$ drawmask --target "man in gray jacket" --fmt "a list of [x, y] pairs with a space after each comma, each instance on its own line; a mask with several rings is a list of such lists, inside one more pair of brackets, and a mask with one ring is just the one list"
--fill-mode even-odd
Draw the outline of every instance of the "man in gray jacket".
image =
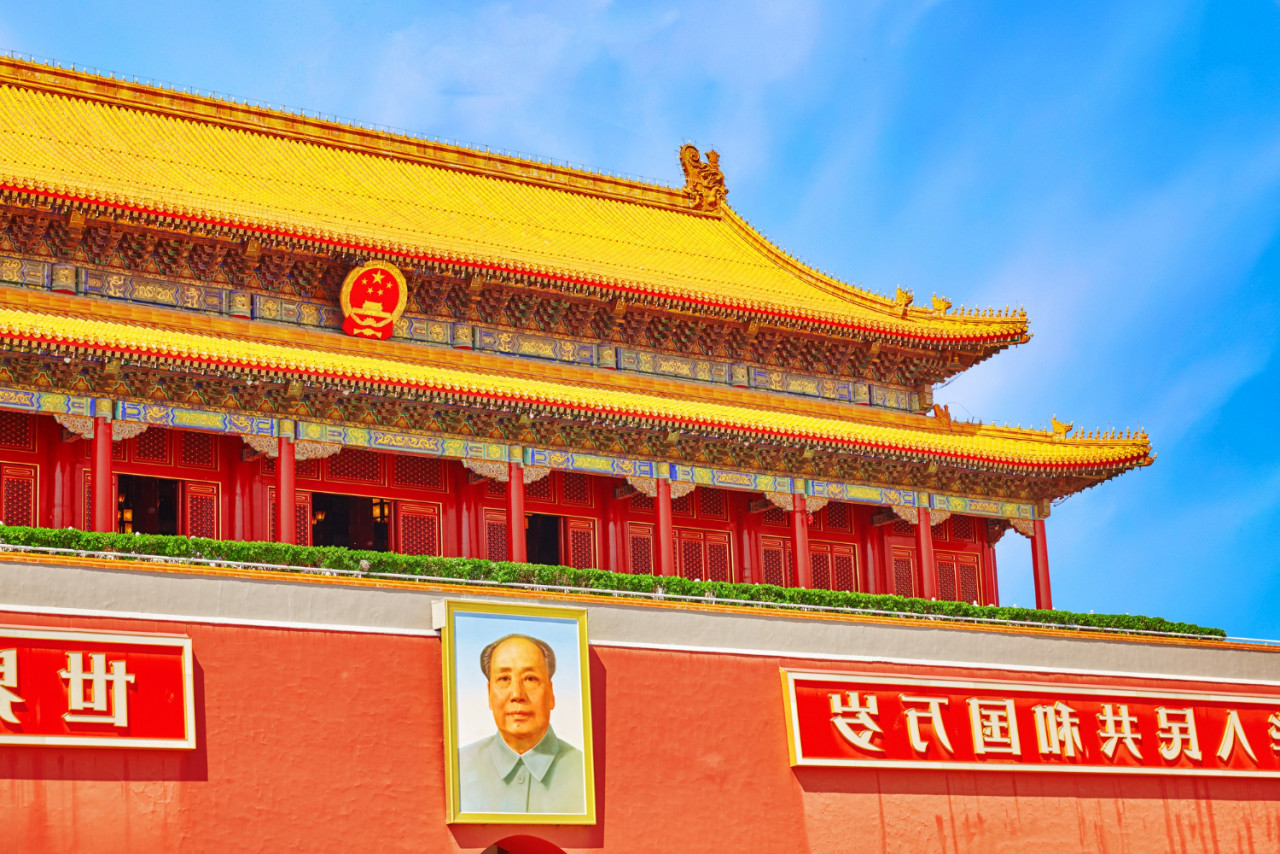
[[555, 653], [546, 642], [526, 635], [510, 634], [489, 644], [481, 651], [480, 666], [488, 681], [488, 703], [499, 732], [462, 748], [459, 752], [459, 788], [461, 813], [488, 813], [584, 814], [586, 810], [584, 755], [579, 749], [557, 738], [550, 724], [550, 712], [556, 707], [552, 681], [555, 671]]

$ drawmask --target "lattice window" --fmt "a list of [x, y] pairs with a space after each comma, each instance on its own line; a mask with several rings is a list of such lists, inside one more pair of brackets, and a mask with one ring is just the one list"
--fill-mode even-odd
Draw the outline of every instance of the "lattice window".
[[295, 544], [300, 545], [312, 545], [312, 505], [310, 493], [298, 493], [295, 508], [294, 520], [295, 524]]
[[939, 555], [937, 559], [938, 596], [940, 600], [956, 601], [958, 590], [956, 576], [956, 562], [949, 556]]
[[[294, 520], [295, 524], [295, 545], [312, 545], [312, 497], [310, 492], [297, 491], [296, 496]], [[269, 487], [268, 494], [270, 523], [269, 527], [271, 541], [278, 541], [278, 533], [279, 517], [277, 497], [277, 491], [275, 487]]]
[[295, 461], [295, 478], [300, 479], [306, 479], [319, 480], [321, 477], [321, 468], [319, 459], [308, 459], [306, 460]]
[[192, 483], [183, 483], [185, 535], [192, 537], [200, 537], [214, 539], [219, 537], [218, 488], [216, 484]]
[[378, 452], [354, 448], [346, 448], [328, 459], [328, 473], [329, 479], [370, 484], [381, 484], [380, 456]]
[[166, 463], [170, 462], [169, 443], [171, 432], [165, 428], [150, 427], [134, 439], [133, 458], [137, 462]]
[[92, 530], [93, 526], [93, 494], [92, 489], [93, 483], [92, 472], [87, 469], [83, 471], [81, 511], [82, 511], [81, 526], [83, 530]]
[[555, 499], [553, 488], [555, 475], [553, 473], [531, 483], [525, 484], [525, 497], [527, 501], [538, 501], [554, 503]]
[[833, 568], [832, 589], [848, 591], [853, 591], [857, 589], [856, 559], [853, 548], [843, 549], [839, 547], [834, 547], [832, 557]]
[[719, 520], [727, 520], [728, 516], [727, 503], [727, 497], [724, 490], [706, 487], [700, 487], [695, 491], [699, 498], [699, 515], [704, 518]]
[[128, 448], [127, 447], [128, 443], [124, 441], [117, 442], [113, 441], [111, 452], [112, 461], [127, 461]]
[[914, 596], [914, 554], [910, 551], [894, 548], [892, 558], [893, 581], [894, 593], [901, 596]]
[[674, 498], [671, 503], [672, 511], [672, 515], [678, 517], [694, 517], [694, 493], [689, 493], [679, 498]]
[[966, 516], [955, 515], [950, 518], [951, 532], [952, 540], [964, 542], [972, 542], [974, 539], [974, 529], [973, 518]]
[[892, 533], [896, 535], [905, 536], [910, 536], [914, 534], [915, 527], [904, 520], [896, 519], [892, 523]]
[[831, 590], [832, 586], [831, 567], [831, 556], [828, 548], [815, 545], [811, 551], [811, 569], [814, 588]]
[[3, 502], [0, 506], [0, 521], [7, 525], [24, 526], [36, 526], [36, 488], [37, 468], [33, 466], [5, 465], [0, 467], [0, 498]]
[[981, 601], [978, 579], [979, 573], [979, 563], [977, 555], [960, 555], [957, 565], [957, 571], [960, 597], [962, 601], [973, 603]]
[[631, 498], [631, 509], [636, 512], [641, 512], [650, 513], [655, 512], [656, 502], [654, 498], [641, 494], [637, 494]]
[[440, 555], [440, 506], [435, 504], [413, 504], [400, 502], [397, 506], [399, 520], [397, 550], [401, 553], [409, 555]]
[[655, 570], [654, 537], [654, 526], [628, 523], [628, 531], [630, 572], [637, 574], [654, 574]]
[[825, 509], [825, 527], [827, 531], [852, 533], [852, 508], [848, 504], [840, 502], [830, 502]]
[[181, 433], [181, 465], [207, 469], [213, 469], [217, 467], [216, 449], [216, 436], [211, 433], [195, 431], [185, 431]]
[[565, 521], [568, 538], [567, 551], [564, 557], [566, 565], [578, 568], [596, 568], [595, 543], [595, 533], [593, 524], [590, 520], [569, 519]]
[[491, 498], [498, 497], [505, 497], [507, 493], [508, 483], [504, 481], [500, 481], [495, 479], [487, 479], [487, 496]]
[[504, 512], [490, 510], [485, 512], [485, 558], [497, 561], [504, 561], [509, 559], [509, 544], [507, 518]]
[[704, 550], [701, 538], [693, 539], [687, 539], [681, 538], [680, 545], [680, 563], [679, 572], [683, 577], [700, 581], [703, 577], [704, 565]]
[[934, 541], [947, 541], [949, 538], [949, 526], [946, 519], [944, 521], [931, 524], [931, 536]]
[[727, 535], [720, 537], [709, 534], [707, 545], [707, 563], [706, 580], [728, 582], [732, 581], [732, 565], [729, 540]]
[[788, 586], [790, 577], [789, 564], [790, 545], [781, 539], [765, 536], [762, 540], [762, 582], [782, 586]]
[[762, 515], [762, 520], [765, 525], [777, 527], [785, 527], [788, 522], [787, 513], [781, 509], [771, 505]]
[[580, 472], [564, 472], [562, 478], [563, 499], [565, 504], [583, 506], [592, 506], [592, 501], [590, 476]]
[[34, 450], [34, 419], [30, 413], [7, 410], [0, 410], [0, 446], [8, 449], [27, 450]]
[[395, 485], [438, 491], [444, 491], [444, 462], [437, 458], [398, 454], [392, 457], [392, 478]]
[[[276, 458], [264, 457], [261, 459], [262, 471], [264, 476], [275, 476], [277, 471]], [[296, 463], [295, 465], [295, 477], [296, 475]]]

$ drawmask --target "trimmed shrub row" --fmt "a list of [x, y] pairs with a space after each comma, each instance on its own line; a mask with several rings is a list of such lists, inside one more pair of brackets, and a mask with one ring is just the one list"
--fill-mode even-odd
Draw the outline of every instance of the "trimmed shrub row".
[[705, 598], [732, 603], [773, 603], [896, 612], [930, 618], [976, 618], [1031, 622], [1073, 627], [1166, 632], [1225, 638], [1224, 630], [1140, 615], [1086, 614], [1055, 610], [984, 606], [961, 602], [929, 600], [892, 595], [779, 587], [775, 585], [693, 581], [688, 579], [474, 559], [415, 556], [334, 547], [296, 546], [266, 542], [243, 542], [169, 536], [82, 532], [77, 530], [0, 526], [0, 543], [136, 555], [148, 555], [276, 565], [301, 571], [331, 569], [491, 582], [581, 588], [605, 594], [622, 591]]

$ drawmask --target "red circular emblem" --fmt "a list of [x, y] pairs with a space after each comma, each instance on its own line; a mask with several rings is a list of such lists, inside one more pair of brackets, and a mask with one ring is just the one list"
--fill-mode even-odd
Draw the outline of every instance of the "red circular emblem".
[[342, 330], [351, 336], [374, 338], [384, 340], [389, 338], [407, 303], [407, 286], [403, 275], [394, 265], [380, 261], [372, 261], [352, 270], [345, 279], [340, 297], [341, 307], [345, 317]]

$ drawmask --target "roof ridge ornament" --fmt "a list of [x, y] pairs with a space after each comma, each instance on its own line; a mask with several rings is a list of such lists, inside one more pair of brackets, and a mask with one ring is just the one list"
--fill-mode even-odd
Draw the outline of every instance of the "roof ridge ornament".
[[685, 177], [684, 194], [691, 202], [695, 210], [713, 212], [718, 210], [728, 193], [722, 173], [719, 166], [719, 154], [714, 150], [708, 150], [706, 154], [706, 163], [702, 162], [700, 153], [697, 147], [690, 143], [685, 143], [679, 150], [680, 161]]

